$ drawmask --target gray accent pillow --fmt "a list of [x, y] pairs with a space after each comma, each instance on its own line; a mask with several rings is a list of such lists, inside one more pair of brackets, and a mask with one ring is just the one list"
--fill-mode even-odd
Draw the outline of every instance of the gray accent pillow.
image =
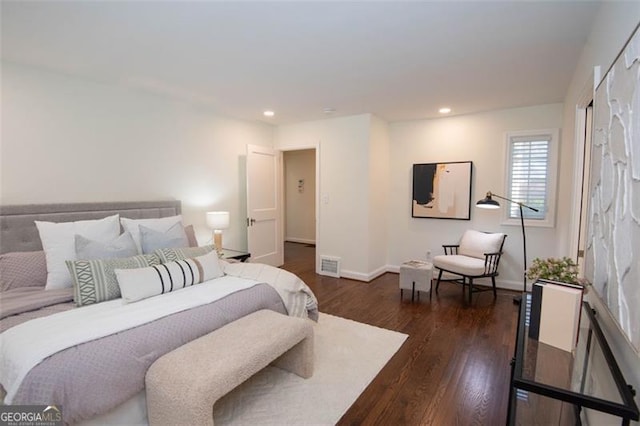
[[122, 258], [66, 261], [67, 266], [73, 279], [74, 296], [74, 300], [77, 306], [82, 306], [114, 299], [121, 297], [120, 290], [115, 272], [115, 269], [128, 269], [141, 268], [160, 264], [159, 258], [153, 254], [139, 255], [126, 258]]
[[28, 287], [44, 287], [46, 284], [47, 276], [46, 257], [44, 251], [37, 251], [33, 252], [13, 252], [0, 255], [0, 291], [4, 291], [17, 288]]
[[139, 225], [139, 229], [141, 238], [141, 244], [143, 254], [153, 253], [155, 250], [163, 248], [174, 248], [189, 247], [189, 242], [183, 226], [181, 222], [178, 222], [164, 232], [155, 230], [147, 227], [143, 225]]
[[204, 255], [214, 250], [214, 245], [207, 245], [209, 246], [196, 247], [174, 248], [165, 248], [156, 250], [154, 253], [159, 259], [161, 263], [165, 263], [169, 262], [185, 260], [185, 259], [197, 257]]
[[95, 259], [101, 259], [122, 258], [134, 256], [138, 254], [133, 238], [129, 232], [125, 232], [115, 239], [108, 242], [102, 242], [89, 239], [80, 235], [75, 234], [75, 241], [76, 259], [88, 260]]

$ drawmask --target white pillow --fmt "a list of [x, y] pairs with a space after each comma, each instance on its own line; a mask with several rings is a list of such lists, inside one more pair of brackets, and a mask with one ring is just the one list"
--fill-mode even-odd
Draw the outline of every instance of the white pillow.
[[35, 221], [46, 257], [47, 269], [47, 279], [45, 290], [72, 287], [72, 279], [65, 262], [69, 260], [76, 260], [75, 235], [79, 235], [92, 240], [102, 242], [112, 241], [120, 235], [119, 215], [114, 215], [102, 219], [59, 223]]
[[486, 233], [473, 230], [466, 230], [459, 244], [458, 254], [484, 259], [484, 253], [494, 253], [499, 252], [504, 237], [504, 233]]
[[162, 218], [140, 219], [121, 218], [120, 221], [124, 230], [130, 233], [136, 245], [139, 254], [144, 253], [141, 245], [141, 234], [139, 229], [139, 225], [142, 225], [148, 228], [156, 231], [165, 232], [174, 225], [182, 222], [182, 216], [180, 215]]
[[143, 268], [133, 269], [116, 269], [115, 272], [122, 296], [126, 304], [154, 296], [174, 291], [216, 278], [224, 276], [216, 252], [211, 252], [205, 255], [178, 261], [170, 262]]

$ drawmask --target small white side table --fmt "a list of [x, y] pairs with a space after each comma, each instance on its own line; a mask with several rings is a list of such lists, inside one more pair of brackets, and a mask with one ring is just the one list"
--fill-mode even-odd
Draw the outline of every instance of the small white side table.
[[401, 293], [401, 299], [403, 298], [403, 289], [412, 290], [412, 295], [411, 300], [414, 301], [414, 295], [417, 290], [418, 294], [418, 302], [420, 297], [420, 292], [429, 292], [431, 299], [431, 293], [432, 275], [433, 267], [432, 263], [418, 260], [412, 260], [402, 264], [400, 268], [399, 286]]

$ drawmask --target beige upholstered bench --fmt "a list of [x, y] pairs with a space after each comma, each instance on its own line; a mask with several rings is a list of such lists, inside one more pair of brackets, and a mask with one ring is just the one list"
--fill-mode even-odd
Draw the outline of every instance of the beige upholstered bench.
[[152, 364], [146, 375], [146, 390], [149, 425], [213, 425], [213, 406], [215, 402], [263, 368], [271, 364], [308, 379], [313, 373], [313, 327], [309, 320], [291, 317], [268, 310], [262, 310], [239, 319], [207, 335], [188, 343], [161, 357]]

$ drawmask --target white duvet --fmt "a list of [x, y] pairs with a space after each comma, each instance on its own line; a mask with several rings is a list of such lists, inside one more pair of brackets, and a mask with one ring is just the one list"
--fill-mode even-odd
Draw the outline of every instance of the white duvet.
[[231, 276], [225, 276], [190, 287], [133, 303], [125, 304], [122, 299], [117, 299], [63, 312], [46, 317], [35, 319], [16, 326], [0, 334], [0, 382], [6, 391], [5, 404], [10, 404], [21, 383], [31, 369], [48, 357], [67, 348], [145, 324], [166, 316], [216, 301], [234, 292], [252, 287], [260, 283], [256, 280]]
[[265, 282], [275, 289], [283, 301], [289, 316], [307, 318], [308, 312], [317, 311], [318, 306], [316, 297], [307, 285], [296, 275], [288, 271], [265, 264], [255, 263], [228, 263], [224, 262], [223, 267], [225, 275]]

